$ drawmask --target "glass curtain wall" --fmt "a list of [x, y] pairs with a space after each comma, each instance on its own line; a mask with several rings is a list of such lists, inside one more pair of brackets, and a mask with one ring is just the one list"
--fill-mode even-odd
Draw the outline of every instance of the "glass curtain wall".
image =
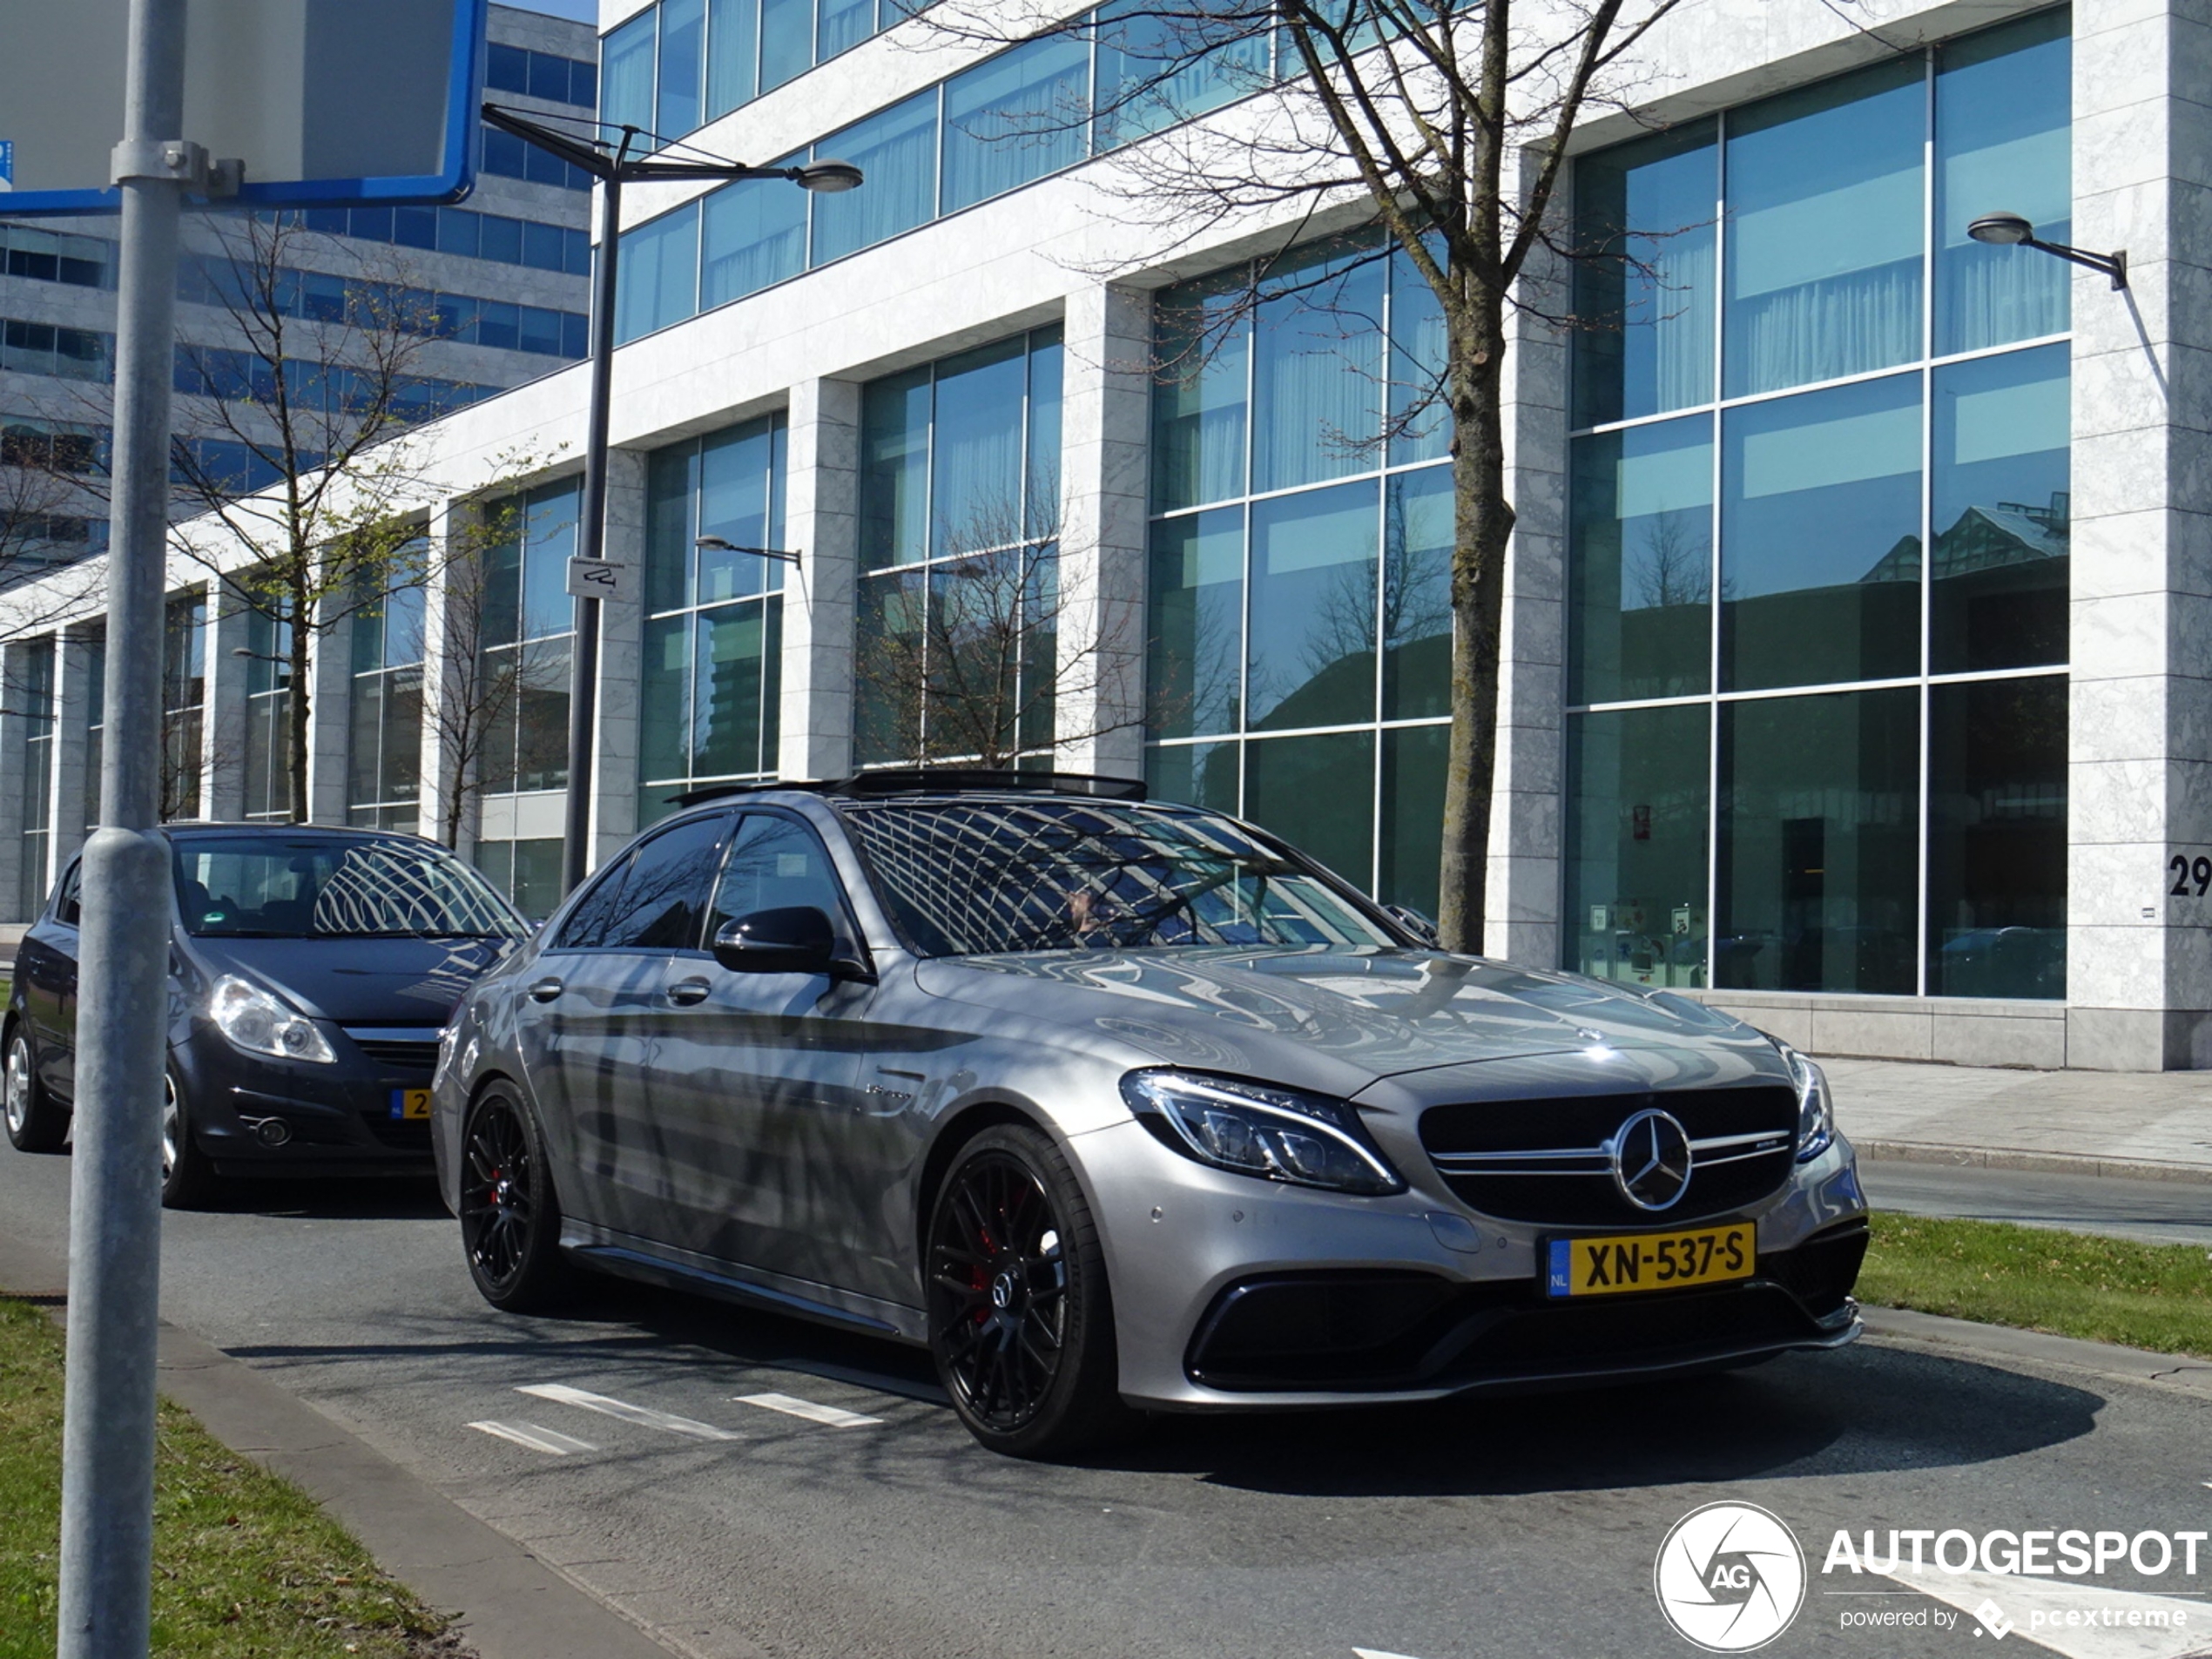
[[162, 766], [160, 783], [160, 816], [164, 821], [194, 819], [202, 816], [200, 786], [203, 759], [207, 598], [203, 592], [172, 597], [165, 610], [163, 668]]
[[497, 795], [565, 788], [574, 602], [566, 590], [566, 565], [575, 552], [580, 483], [566, 480], [527, 493], [504, 516], [514, 530], [484, 550], [484, 591], [479, 644], [489, 719], [476, 782], [482, 793]]
[[24, 733], [21, 759], [24, 801], [21, 819], [24, 845], [14, 916], [26, 921], [37, 916], [47, 895], [51, 840], [52, 778], [57, 720], [55, 697], [56, 644], [51, 637], [30, 644], [17, 659], [21, 668], [1, 690], [8, 713], [19, 717], [16, 728]]
[[672, 142], [890, 27], [913, 10], [904, 0], [660, 0], [604, 37], [602, 45], [604, 100], [600, 117], [611, 125], [632, 125], [664, 143]]
[[1253, 306], [1251, 272], [1166, 290], [1155, 315], [1162, 378], [1154, 393], [1147, 767], [1153, 794], [1234, 811], [1284, 834], [1361, 887], [1433, 914], [1436, 907], [1450, 662], [1451, 476], [1440, 420], [1421, 406], [1444, 358], [1440, 317], [1432, 293], [1404, 257], [1372, 241], [1318, 246], [1271, 263]]
[[[617, 339], [624, 342], [856, 252], [1245, 96], [1268, 79], [1267, 52], [1237, 12], [1224, 12], [1223, 42], [1162, 78], [1163, 67], [1189, 56], [1189, 17], [1166, 23], [1135, 5], [1104, 9], [1071, 34], [1023, 44], [818, 140], [810, 155], [852, 161], [866, 169], [867, 188], [843, 194], [813, 194], [776, 179], [733, 182], [623, 233]], [[608, 38], [651, 26], [649, 12]], [[772, 164], [787, 166], [808, 158], [799, 152]], [[617, 74], [610, 58], [610, 97]]]
[[[411, 583], [362, 602], [350, 618], [351, 668], [347, 799], [348, 821], [358, 826], [417, 833], [424, 705], [425, 592]], [[419, 565], [427, 548], [420, 543], [400, 556], [404, 565]]]
[[1716, 988], [2050, 998], [2064, 996], [2069, 367], [2067, 266], [1966, 239], [1971, 218], [2011, 206], [2063, 237], [2070, 185], [2069, 15], [2061, 8], [1580, 159], [1575, 177], [1585, 263], [1578, 274], [1570, 472], [1566, 963], [1637, 983]]
[[856, 669], [858, 757], [862, 766], [963, 758], [1007, 764], [1017, 757], [1048, 764], [1055, 730], [1060, 430], [1062, 342], [1055, 324], [871, 382], [863, 392]]
[[743, 548], [783, 549], [786, 419], [779, 413], [658, 451], [649, 462], [642, 684], [638, 823], [643, 828], [674, 810], [671, 798], [706, 783], [771, 777], [776, 771], [783, 588], [789, 565], [780, 559], [696, 545], [705, 536]]
[[246, 816], [250, 819], [284, 820], [291, 817], [289, 721], [291, 671], [289, 658], [290, 628], [260, 610], [246, 612], [246, 706], [244, 793]]

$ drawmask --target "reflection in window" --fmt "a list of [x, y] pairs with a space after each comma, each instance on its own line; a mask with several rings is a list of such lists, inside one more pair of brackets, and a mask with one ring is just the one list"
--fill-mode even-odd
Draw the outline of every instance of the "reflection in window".
[[2070, 13], [2061, 8], [1967, 37], [1941, 50], [1935, 89], [1937, 269], [1936, 351], [1945, 354], [2060, 333], [2067, 329], [2071, 268], [2061, 261], [2013, 247], [1974, 243], [1965, 232], [1973, 219], [1999, 211], [2027, 217], [2041, 239], [2067, 244], [2071, 239]]
[[23, 846], [17, 892], [14, 895], [14, 920], [29, 921], [38, 914], [48, 894], [48, 857], [52, 838], [52, 773], [57, 725], [55, 694], [56, 644], [51, 637], [23, 645], [11, 665], [11, 680], [6, 688], [10, 710], [20, 718], [5, 724], [10, 732], [21, 734], [22, 825]]
[[1383, 719], [1391, 720], [1448, 716], [1452, 628], [1450, 578], [1454, 533], [1453, 475], [1449, 469], [1433, 468], [1392, 475], [1386, 482], [1384, 531], [1384, 640]]
[[532, 921], [542, 921], [556, 907], [562, 897], [562, 841], [557, 838], [488, 840], [477, 843], [473, 856], [477, 870], [524, 915]]
[[639, 768], [641, 822], [666, 810], [668, 798], [705, 782], [773, 775], [778, 740], [783, 563], [754, 554], [697, 547], [699, 536], [712, 536], [744, 548], [783, 546], [785, 420], [780, 413], [654, 452], [648, 467], [645, 590]]
[[1151, 636], [1148, 674], [1148, 729], [1155, 737], [1177, 737], [1234, 732], [1240, 724], [1244, 541], [1241, 510], [1231, 508], [1156, 523], [1152, 531], [1150, 593]]
[[2067, 681], [2062, 677], [1939, 685], [1930, 691], [1929, 846], [1927, 989], [1932, 995], [2059, 999], [2066, 990]]
[[[806, 192], [779, 179], [739, 181], [702, 199], [700, 308], [722, 305], [798, 274], [805, 267], [806, 253]], [[799, 158], [784, 158], [772, 165], [792, 165]]]
[[694, 203], [623, 233], [620, 242], [616, 338], [618, 343], [629, 341], [696, 314], [699, 273], [699, 206]]
[[1917, 674], [1919, 662], [1921, 413], [1919, 376], [1908, 375], [1736, 408], [1723, 415], [1721, 623], [1723, 690], [1831, 683]]
[[[358, 826], [416, 833], [423, 715], [424, 590], [411, 583], [359, 601], [352, 619], [347, 821]], [[423, 550], [418, 543], [408, 562], [420, 562]], [[428, 826], [434, 834], [446, 826]]]
[[1919, 691], [1910, 687], [1721, 704], [1716, 903], [1712, 952], [1714, 984], [1729, 988], [1912, 994], [1918, 983]]
[[162, 695], [162, 752], [159, 814], [163, 821], [201, 817], [200, 786], [202, 771], [207, 606], [206, 594], [195, 592], [170, 598], [165, 609]]
[[1731, 396], [1825, 380], [1906, 362], [1921, 352], [1920, 297], [1925, 213], [1923, 165], [1925, 87], [1921, 60], [1904, 57], [1730, 113], [1727, 150], [1726, 390]]
[[1055, 327], [1032, 331], [868, 384], [862, 395], [860, 567], [856, 660], [859, 751], [862, 765], [961, 757], [998, 765], [1049, 752], [1059, 674], [1057, 648], [1061, 330]]
[[2070, 432], [2068, 347], [2057, 345], [1949, 365], [1934, 371], [1931, 671], [1940, 673], [2063, 663], [2068, 650]]
[[1569, 696], [1575, 702], [1593, 703], [1696, 693], [1709, 689], [1711, 637], [1713, 450], [1710, 415], [1588, 436], [1575, 441], [1570, 466]]
[[566, 593], [566, 564], [575, 550], [579, 486], [571, 480], [537, 488], [508, 504], [511, 532], [484, 550], [479, 653], [486, 725], [478, 776], [480, 787], [489, 794], [556, 789], [565, 785], [570, 698], [570, 650], [575, 604]]
[[1386, 901], [1410, 907], [1433, 921], [1440, 914], [1440, 837], [1450, 733], [1448, 725], [1433, 725], [1386, 729], [1381, 733], [1381, 815], [1375, 893]]
[[289, 718], [290, 629], [261, 609], [253, 608], [246, 615], [246, 720], [244, 777], [245, 815], [250, 819], [288, 819], [292, 817]]
[[1278, 261], [1268, 272], [1253, 330], [1253, 490], [1264, 491], [1313, 483], [1372, 469], [1379, 432], [1381, 328], [1386, 284], [1384, 263], [1372, 249], [1338, 254], [1325, 247]]
[[1329, 734], [1254, 739], [1245, 744], [1245, 815], [1362, 890], [1369, 887], [1376, 828], [1374, 805], [1365, 782], [1375, 775], [1377, 735], [1372, 730]]
[[1713, 268], [1718, 177], [1713, 123], [1703, 121], [1600, 152], [1576, 168], [1577, 245], [1587, 254], [1575, 266], [1575, 312], [1586, 332], [1576, 342], [1575, 373], [1575, 424], [1588, 427], [1708, 402], [1712, 395], [1716, 286]]
[[1709, 707], [1702, 705], [1597, 712], [1570, 717], [1567, 735], [1571, 808], [1566, 826], [1566, 919], [1570, 965], [1594, 976], [1658, 987], [1703, 988], [1706, 979], [1709, 794]]
[[1239, 496], [1244, 492], [1250, 334], [1241, 316], [1237, 283], [1199, 283], [1171, 290], [1156, 302], [1155, 323], [1161, 373], [1153, 393], [1152, 469], [1154, 511], [1167, 511]]
[[1295, 729], [1371, 722], [1376, 718], [1377, 539], [1376, 487], [1372, 480], [1260, 501], [1251, 509], [1251, 590], [1246, 693], [1247, 725], [1252, 729]]

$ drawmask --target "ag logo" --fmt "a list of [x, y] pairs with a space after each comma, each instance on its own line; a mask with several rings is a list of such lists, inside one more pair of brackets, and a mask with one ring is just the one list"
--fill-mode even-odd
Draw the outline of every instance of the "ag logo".
[[1676, 1523], [1661, 1544], [1655, 1567], [1655, 1591], [1662, 1613], [1678, 1634], [1699, 1648], [1719, 1653], [1744, 1652], [1764, 1646], [1788, 1628], [1802, 1607], [1807, 1582], [1803, 1553], [1790, 1529], [1776, 1516], [1757, 1506], [1718, 1501], [1694, 1510]]

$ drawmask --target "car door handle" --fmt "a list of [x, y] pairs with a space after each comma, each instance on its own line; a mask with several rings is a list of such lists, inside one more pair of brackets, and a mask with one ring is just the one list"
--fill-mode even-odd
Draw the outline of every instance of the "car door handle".
[[559, 996], [564, 988], [562, 979], [549, 976], [542, 979], [529, 987], [528, 995], [534, 1000], [543, 1002], [548, 1002]]
[[705, 979], [693, 977], [678, 981], [665, 988], [664, 995], [669, 1003], [681, 1007], [693, 1006], [705, 1001], [711, 992], [710, 983]]

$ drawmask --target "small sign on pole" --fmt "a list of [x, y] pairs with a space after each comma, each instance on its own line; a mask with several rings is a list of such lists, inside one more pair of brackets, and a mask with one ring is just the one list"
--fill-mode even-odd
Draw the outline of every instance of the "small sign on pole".
[[626, 588], [626, 566], [614, 562], [574, 557], [568, 562], [566, 589], [570, 596], [583, 599], [610, 600], [622, 597]]

